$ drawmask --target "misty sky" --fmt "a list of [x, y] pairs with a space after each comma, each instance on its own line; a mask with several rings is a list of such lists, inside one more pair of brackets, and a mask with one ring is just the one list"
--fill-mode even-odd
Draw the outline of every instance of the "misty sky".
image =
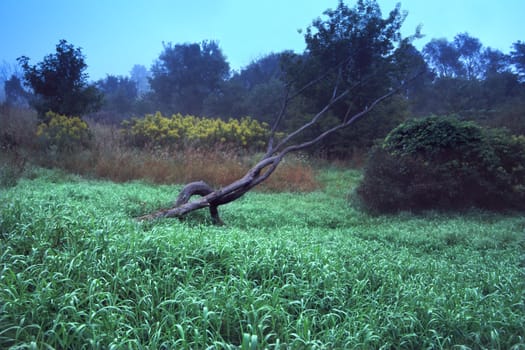
[[[149, 67], [163, 50], [162, 42], [191, 43], [207, 40], [217, 40], [232, 69], [242, 68], [264, 54], [291, 49], [301, 53], [305, 48], [303, 34], [298, 33], [298, 29], [304, 29], [326, 9], [336, 7], [338, 0], [115, 0], [0, 0], [0, 64], [14, 64], [19, 56], [29, 56], [31, 65], [41, 61], [45, 55], [55, 52], [55, 47], [60, 39], [65, 39], [76, 47], [81, 47], [88, 66], [87, 72], [91, 80], [103, 79], [107, 74], [118, 75], [128, 75], [134, 63]], [[426, 36], [415, 43], [419, 49], [431, 39], [444, 37], [451, 41], [457, 33], [467, 32], [472, 36], [479, 38], [483, 44], [508, 53], [513, 42], [525, 40], [525, 26], [522, 21], [525, 10], [525, 0], [378, 0], [384, 16], [399, 2], [409, 12], [402, 31], [404, 35], [412, 34], [418, 24], [423, 24], [422, 33]], [[345, 2], [353, 7], [355, 0]]]

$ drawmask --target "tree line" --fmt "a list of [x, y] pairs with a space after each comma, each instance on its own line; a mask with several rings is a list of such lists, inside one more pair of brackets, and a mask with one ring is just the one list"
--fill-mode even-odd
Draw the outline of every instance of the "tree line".
[[[13, 75], [4, 82], [5, 105], [28, 105], [35, 109], [44, 123], [48, 111], [71, 116], [87, 116], [101, 122], [118, 123], [131, 117], [159, 111], [166, 115], [177, 114], [229, 119], [249, 116], [258, 121], [271, 123], [286, 104], [280, 127], [284, 131], [295, 130], [323, 108], [336, 92], [333, 88], [348, 89], [349, 93], [334, 104], [319, 124], [320, 131], [339, 124], [349, 116], [365, 108], [377, 97], [402, 84], [409, 76], [418, 78], [370, 112], [366, 122], [358, 121], [352, 129], [339, 132], [323, 142], [317, 150], [328, 156], [345, 157], [355, 149], [367, 147], [407, 118], [432, 115], [454, 115], [490, 126], [506, 127], [516, 134], [525, 134], [525, 43], [517, 40], [508, 54], [483, 45], [480, 40], [467, 33], [458, 33], [452, 41], [434, 38], [419, 51], [413, 43], [422, 37], [418, 29], [409, 37], [401, 36], [400, 31], [407, 13], [397, 6], [384, 17], [377, 1], [364, 0], [351, 7], [340, 1], [335, 9], [324, 11], [324, 17], [314, 20], [305, 32], [306, 50], [299, 54], [289, 51], [271, 53], [254, 61], [239, 71], [232, 72], [218, 42], [164, 44], [162, 52], [150, 68], [136, 65], [129, 76], [110, 75], [93, 83], [88, 82], [86, 59], [81, 50], [65, 40], [58, 42], [55, 53], [47, 55], [40, 63], [32, 64], [27, 56], [17, 59], [23, 73]], [[316, 130], [308, 129], [300, 136], [309, 139]]]

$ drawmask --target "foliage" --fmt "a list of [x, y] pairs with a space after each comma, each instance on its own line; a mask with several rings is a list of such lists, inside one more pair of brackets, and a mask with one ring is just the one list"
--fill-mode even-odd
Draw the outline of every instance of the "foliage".
[[237, 119], [247, 115], [253, 116], [253, 118], [261, 122], [271, 123], [275, 120], [279, 106], [282, 102], [285, 91], [284, 81], [276, 78], [271, 78], [264, 82], [255, 85], [248, 88], [238, 79], [234, 78], [223, 84], [217, 93], [211, 95], [206, 99], [204, 111], [205, 115], [213, 117], [230, 116]]
[[[335, 10], [328, 10], [324, 13], [326, 19], [317, 18], [305, 33], [306, 54], [285, 63], [286, 74], [298, 88], [318, 77], [328, 74], [323, 82], [303, 92], [308, 96], [313, 97], [322, 106], [328, 101], [335, 86], [339, 85], [340, 89], [356, 87], [340, 109], [340, 118], [344, 117], [344, 111], [350, 106], [353, 111], [361, 110], [372, 100], [385, 93], [396, 81], [400, 77], [406, 78], [408, 71], [398, 72], [404, 66], [399, 61], [400, 51], [409, 49], [412, 38], [403, 39], [400, 30], [406, 16], [398, 6], [390, 12], [386, 19], [382, 17], [381, 9], [376, 1], [364, 0], [357, 2], [354, 8], [350, 8], [341, 0]], [[412, 71], [419, 67], [411, 67]]]
[[502, 104], [498, 110], [491, 118], [487, 118], [484, 122], [486, 124], [493, 127], [502, 127], [507, 129], [517, 135], [525, 135], [525, 92], [523, 96], [508, 100], [506, 103]]
[[483, 70], [484, 66], [483, 58], [482, 45], [479, 39], [472, 37], [466, 33], [455, 35], [454, 41], [450, 42], [443, 38], [437, 39], [433, 39], [425, 45], [423, 52], [429, 64], [440, 78], [464, 78], [468, 80], [481, 78], [484, 74]]
[[202, 115], [204, 99], [216, 90], [221, 82], [229, 76], [229, 66], [217, 43], [213, 41], [205, 41], [200, 44], [182, 44], [172, 45], [171, 43], [164, 45], [164, 49], [156, 63], [152, 66], [150, 84], [155, 96], [163, 111], [170, 113], [176, 113]]
[[76, 48], [65, 40], [60, 40], [56, 47], [56, 53], [47, 55], [44, 60], [36, 65], [30, 65], [28, 57], [23, 56], [17, 59], [24, 71], [24, 77], [27, 84], [34, 92], [35, 98], [30, 101], [32, 107], [36, 109], [43, 121], [47, 123], [46, 114], [49, 110], [62, 115], [80, 115], [97, 110], [100, 106], [101, 96], [95, 87], [87, 83], [88, 75], [84, 72], [87, 67], [85, 60], [80, 48]]
[[27, 107], [28, 105], [28, 100], [30, 99], [30, 95], [22, 86], [22, 82], [20, 78], [16, 75], [12, 75], [10, 79], [6, 80], [4, 83], [5, 98], [5, 102], [8, 106]]
[[[364, 118], [358, 121], [349, 128], [335, 135], [325, 142], [323, 146], [318, 148], [319, 153], [324, 155], [329, 159], [348, 159], [361, 153], [366, 154], [368, 149], [372, 147], [377, 139], [382, 139], [394, 128], [407, 119], [407, 115], [409, 114], [407, 101], [403, 96], [395, 95], [375, 108]], [[320, 123], [323, 129], [330, 125], [328, 120], [324, 123]], [[331, 120], [332, 124], [338, 120]]]
[[273, 123], [281, 107], [285, 94], [286, 88], [281, 67], [281, 61], [286, 52], [280, 53], [272, 53], [261, 57], [253, 61], [239, 72], [234, 72], [232, 76], [221, 84], [217, 91], [208, 96], [205, 102], [204, 111], [204, 115], [211, 117], [229, 116], [238, 119], [248, 115], [261, 122]]
[[513, 49], [514, 49], [510, 54], [511, 58], [511, 62], [512, 62], [520, 78], [522, 83], [524, 83], [525, 81], [525, 42], [520, 41], [516, 41], [518, 42], [513, 43]]
[[248, 117], [240, 119], [231, 119], [227, 122], [220, 119], [201, 118], [187, 115], [175, 114], [170, 117], [163, 116], [160, 112], [149, 114], [142, 118], [134, 118], [130, 121], [123, 122], [125, 136], [131, 144], [141, 147], [146, 145], [151, 146], [168, 146], [177, 148], [192, 147], [201, 147], [210, 149], [216, 147], [236, 147], [245, 149], [258, 150], [264, 146], [269, 134], [269, 126], [265, 123], [261, 123]]
[[138, 98], [137, 83], [129, 78], [120, 76], [107, 75], [105, 79], [99, 80], [96, 84], [97, 87], [104, 95], [102, 107], [103, 110], [125, 115], [133, 110], [135, 100]]
[[509, 57], [501, 52], [490, 48], [484, 48], [480, 40], [471, 36], [467, 33], [460, 33], [455, 36], [453, 41], [451, 42], [443, 38], [439, 39], [433, 39], [423, 47], [423, 55], [438, 78], [459, 78], [469, 80], [481, 80], [486, 78], [493, 74], [507, 72], [511, 70], [509, 63]]
[[[475, 121], [481, 124], [497, 127], [508, 127], [512, 133], [522, 134], [523, 116], [521, 105], [525, 92], [525, 86], [520, 76], [518, 51], [514, 51], [509, 55], [488, 47], [483, 47], [480, 40], [465, 33], [455, 35], [454, 41], [450, 42], [445, 39], [433, 39], [423, 49], [424, 56], [433, 74], [428, 74], [418, 88], [412, 91], [410, 100], [413, 114], [418, 116], [433, 114], [442, 115], [455, 114]], [[514, 44], [515, 49], [519, 47], [518, 43]]]
[[150, 85], [148, 80], [150, 77], [150, 73], [145, 66], [139, 64], [135, 64], [132, 68], [130, 72], [130, 78], [135, 84], [138, 96], [142, 96], [147, 93], [151, 90]]
[[0, 348], [76, 348], [221, 349], [376, 349], [380, 348], [443, 349], [462, 348], [519, 349], [525, 345], [523, 295], [525, 288], [522, 265], [524, 217], [474, 212], [462, 216], [431, 213], [422, 217], [409, 215], [371, 217], [345, 205], [344, 195], [349, 182], [358, 179], [360, 173], [332, 171], [323, 174], [327, 189], [309, 194], [277, 194], [253, 193], [225, 208], [222, 214], [230, 225], [222, 228], [208, 226], [197, 213], [188, 221], [166, 220], [153, 225], [135, 222], [132, 217], [171, 202], [179, 186], [153, 186], [138, 182], [120, 184], [61, 177], [44, 170], [38, 179], [21, 181], [19, 186], [0, 192], [0, 301]]
[[525, 137], [510, 136], [502, 130], [492, 129], [484, 129], [472, 122], [460, 121], [454, 118], [435, 117], [405, 122], [392, 131], [381, 144], [376, 146], [369, 159], [363, 182], [357, 191], [367, 208], [378, 211], [468, 208], [472, 206], [497, 210], [506, 209], [525, 209]]
[[[307, 48], [303, 55], [295, 55], [290, 53], [283, 58], [285, 77], [292, 89], [292, 94], [298, 92], [310, 102], [292, 116], [301, 120], [304, 115], [316, 115], [332, 97], [334, 90], [338, 92], [349, 90], [348, 96], [332, 106], [318, 129], [325, 130], [336, 123], [363, 110], [374, 100], [413, 76], [424, 63], [416, 49], [411, 44], [412, 40], [418, 37], [418, 32], [407, 38], [403, 38], [400, 31], [406, 15], [398, 5], [384, 18], [377, 2], [368, 0], [358, 2], [352, 9], [341, 0], [335, 10], [325, 10], [324, 17], [316, 19], [306, 31], [305, 38]], [[333, 139], [324, 141], [320, 146], [325, 153], [338, 155], [351, 155], [353, 149], [369, 146], [376, 138], [385, 136], [392, 126], [399, 122], [398, 116], [387, 113], [376, 113], [374, 117], [373, 128], [366, 126], [366, 121], [360, 124], [360, 132], [351, 127], [343, 131], [335, 143]], [[397, 110], [404, 108], [401, 99], [396, 99], [399, 104]], [[345, 143], [343, 148], [340, 141]]]
[[52, 112], [48, 112], [45, 117], [50, 122], [39, 124], [37, 129], [36, 136], [42, 139], [43, 143], [47, 146], [55, 146], [60, 151], [70, 152], [88, 147], [91, 139], [91, 133], [87, 123], [78, 117], [70, 117]]

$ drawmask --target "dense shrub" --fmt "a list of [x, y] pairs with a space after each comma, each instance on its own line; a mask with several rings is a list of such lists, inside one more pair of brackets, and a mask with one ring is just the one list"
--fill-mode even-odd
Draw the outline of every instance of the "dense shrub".
[[452, 117], [431, 117], [405, 122], [389, 133], [382, 143], [375, 146], [371, 152], [362, 182], [356, 190], [366, 208], [374, 211], [385, 212], [404, 210], [439, 209], [460, 209], [475, 207], [497, 210], [508, 209], [525, 209], [525, 136], [513, 136], [500, 129], [486, 129], [472, 122], [460, 121]]
[[60, 151], [71, 152], [88, 146], [91, 139], [91, 133], [87, 123], [78, 117], [70, 117], [58, 114], [50, 111], [46, 113], [46, 118], [49, 122], [39, 124], [37, 130], [36, 134], [46, 146], [55, 146]]
[[154, 146], [181, 148], [188, 147], [213, 148], [220, 145], [230, 147], [257, 150], [264, 146], [269, 134], [269, 129], [267, 123], [261, 123], [248, 117], [240, 119], [231, 119], [227, 122], [220, 119], [201, 118], [193, 116], [183, 116], [179, 114], [175, 114], [170, 117], [163, 116], [160, 112], [149, 114], [142, 118], [134, 118], [130, 121], [123, 122], [124, 134], [129, 143], [137, 147]]

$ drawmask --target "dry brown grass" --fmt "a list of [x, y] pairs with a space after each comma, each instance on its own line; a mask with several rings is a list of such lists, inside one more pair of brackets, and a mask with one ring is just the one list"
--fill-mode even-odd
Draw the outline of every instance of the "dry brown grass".
[[[213, 149], [186, 149], [177, 151], [162, 149], [149, 150], [132, 148], [124, 144], [118, 127], [89, 122], [90, 131], [94, 134], [90, 148], [73, 153], [61, 153], [54, 149], [46, 149], [36, 141], [35, 136], [37, 122], [36, 113], [30, 110], [1, 107], [0, 112], [0, 146], [4, 152], [8, 149], [26, 154], [31, 162], [39, 166], [60, 168], [72, 173], [119, 182], [142, 180], [160, 184], [182, 184], [194, 181], [203, 180], [215, 187], [224, 186], [242, 177], [251, 166], [258, 160], [257, 155], [239, 155], [235, 150]], [[311, 191], [319, 188], [315, 170], [305, 158], [290, 156], [281, 163], [273, 175], [256, 189], [267, 191]]]
[[94, 168], [97, 177], [109, 178], [114, 181], [126, 181], [136, 179], [144, 179], [156, 183], [184, 183], [199, 180], [203, 180], [215, 186], [224, 185], [241, 175], [243, 168], [237, 163], [229, 159], [224, 159], [221, 154], [211, 153], [200, 153], [192, 151], [186, 151], [176, 154], [169, 158], [165, 158], [148, 152], [125, 150], [118, 155], [104, 153], [99, 156]]
[[316, 172], [313, 167], [306, 163], [295, 161], [293, 158], [292, 161], [282, 163], [270, 177], [270, 178], [260, 186], [263, 190], [275, 192], [287, 191], [294, 192], [310, 192], [320, 188], [320, 184], [317, 179]]
[[38, 122], [36, 112], [25, 108], [13, 107], [4, 105], [0, 105], [0, 147], [5, 150], [8, 149], [22, 149], [22, 148], [34, 150], [37, 146], [35, 140], [36, 127]]
[[[140, 151], [121, 150], [117, 152], [100, 154], [91, 169], [96, 177], [109, 179], [118, 182], [123, 182], [138, 179], [143, 179], [155, 183], [163, 184], [184, 183], [201, 180], [217, 187], [226, 185], [242, 177], [249, 168], [248, 164], [242, 163], [237, 155], [218, 152], [205, 152], [197, 150], [187, 150], [166, 158], [146, 152]], [[269, 191], [311, 191], [319, 188], [314, 169], [310, 165], [296, 162], [282, 163], [273, 175], [261, 185], [261, 189]], [[86, 170], [86, 166], [77, 163], [76, 171], [72, 166], [68, 170], [75, 172], [79, 170]], [[83, 159], [77, 158], [81, 164]]]
[[[145, 180], [153, 183], [164, 184], [180, 184], [202, 180], [215, 187], [220, 187], [228, 184], [242, 177], [246, 172], [257, 160], [255, 155], [241, 156], [232, 150], [187, 149], [177, 151], [165, 149], [146, 150], [134, 149], [124, 145], [117, 129], [112, 127], [95, 124], [90, 127], [94, 135], [94, 141], [92, 149], [74, 154], [63, 155], [58, 162], [54, 165], [65, 169], [69, 172], [106, 179], [117, 182], [124, 182], [134, 180]], [[305, 160], [291, 157], [291, 160], [285, 160], [271, 177], [258, 188], [267, 191], [311, 191], [319, 188], [313, 167]]]

